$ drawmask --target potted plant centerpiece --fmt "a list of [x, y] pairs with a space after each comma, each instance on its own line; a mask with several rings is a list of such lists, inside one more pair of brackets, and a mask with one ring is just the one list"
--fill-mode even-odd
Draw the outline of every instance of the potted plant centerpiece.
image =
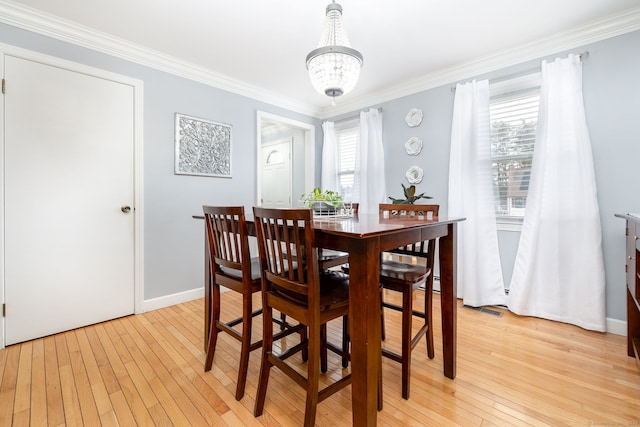
[[407, 188], [401, 183], [403, 190], [405, 199], [398, 199], [391, 197], [389, 197], [393, 204], [414, 204], [418, 200], [422, 198], [429, 199], [434, 198], [431, 196], [425, 196], [423, 193], [416, 195], [416, 189], [415, 185], [411, 185]]
[[314, 190], [301, 196], [300, 201], [302, 205], [311, 208], [317, 214], [335, 214], [337, 210], [342, 207], [343, 200], [341, 195], [337, 192], [330, 190], [322, 191], [320, 187], [316, 187]]

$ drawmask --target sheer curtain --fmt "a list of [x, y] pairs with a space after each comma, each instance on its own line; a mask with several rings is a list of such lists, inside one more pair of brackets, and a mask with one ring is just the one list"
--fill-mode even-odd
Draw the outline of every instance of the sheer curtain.
[[463, 85], [457, 84], [453, 114], [449, 176], [448, 216], [465, 217], [466, 221], [459, 223], [457, 264], [458, 296], [463, 299], [464, 304], [475, 306], [505, 304], [505, 295], [498, 246], [492, 175], [489, 110], [489, 89], [488, 81], [474, 81]]
[[323, 191], [327, 190], [338, 191], [337, 165], [338, 160], [337, 153], [337, 143], [334, 122], [326, 121], [322, 123], [323, 135], [322, 165], [321, 168], [321, 186]]
[[557, 59], [551, 63], [542, 62], [542, 82], [540, 107], [530, 183], [524, 220], [510, 288], [508, 308], [518, 314], [534, 316], [574, 324], [586, 329], [605, 331], [605, 283], [601, 227], [591, 146], [584, 110], [582, 91], [582, 65], [578, 56], [570, 55], [565, 59]]
[[385, 201], [385, 188], [384, 155], [382, 139], [382, 113], [376, 109], [371, 109], [367, 112], [360, 112], [359, 138], [356, 149], [356, 158], [353, 196], [355, 201], [359, 202], [359, 213], [378, 213], [378, 204]]

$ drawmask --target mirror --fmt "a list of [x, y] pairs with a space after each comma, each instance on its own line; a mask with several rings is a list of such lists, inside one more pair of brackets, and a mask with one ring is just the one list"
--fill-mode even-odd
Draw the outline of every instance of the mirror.
[[315, 126], [310, 124], [259, 111], [257, 115], [257, 195], [256, 204], [260, 206], [275, 207], [297, 207], [297, 201], [301, 195], [312, 190], [315, 182]]

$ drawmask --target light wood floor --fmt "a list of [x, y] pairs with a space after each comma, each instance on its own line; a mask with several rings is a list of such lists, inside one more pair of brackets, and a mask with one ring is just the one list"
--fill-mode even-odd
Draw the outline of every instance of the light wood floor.
[[[302, 424], [304, 404], [303, 390], [274, 368], [272, 373], [264, 415], [258, 418], [252, 416], [259, 361], [259, 350], [251, 354], [246, 396], [238, 403], [234, 398], [239, 343], [221, 334], [212, 372], [203, 373], [202, 324], [203, 300], [191, 302], [135, 316], [127, 317], [12, 346], [0, 351], [0, 426], [148, 425], [295, 426]], [[625, 337], [585, 331], [576, 327], [533, 318], [518, 317], [505, 311], [502, 317], [463, 308], [458, 309], [458, 376], [454, 381], [443, 377], [440, 337], [439, 298], [435, 296], [436, 358], [428, 360], [423, 342], [413, 352], [411, 398], [407, 401], [400, 399], [400, 365], [383, 359], [384, 410], [378, 414], [379, 425], [399, 426], [412, 425], [516, 426], [605, 425], [635, 426], [640, 423], [640, 370], [634, 359], [627, 357]], [[347, 426], [351, 424], [350, 399], [351, 391], [349, 387], [319, 404], [317, 424], [321, 426]], [[397, 346], [399, 318], [389, 311], [387, 318], [387, 346]], [[224, 313], [240, 306], [236, 293], [225, 293], [223, 297]], [[337, 358], [330, 358], [329, 376], [340, 375], [342, 371]], [[340, 336], [339, 322], [331, 326], [334, 337]], [[261, 321], [256, 321], [256, 336], [260, 335]]]

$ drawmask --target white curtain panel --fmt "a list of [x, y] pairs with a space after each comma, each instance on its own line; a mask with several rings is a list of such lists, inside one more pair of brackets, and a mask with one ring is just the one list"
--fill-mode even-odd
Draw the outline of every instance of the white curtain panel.
[[337, 164], [338, 160], [337, 155], [337, 143], [334, 122], [325, 121], [322, 125], [323, 133], [323, 146], [322, 155], [321, 178], [321, 184], [322, 190], [338, 191]]
[[466, 220], [458, 224], [457, 280], [458, 286], [458, 296], [467, 305], [476, 306], [505, 304], [504, 284], [499, 254], [493, 188], [490, 137], [489, 102], [489, 86], [487, 80], [457, 85], [455, 95], [452, 128], [449, 177], [448, 215], [452, 217], [465, 217]]
[[378, 204], [385, 202], [385, 190], [384, 153], [382, 139], [382, 113], [376, 109], [370, 109], [369, 111], [360, 113], [359, 137], [356, 149], [356, 158], [353, 195], [354, 201], [359, 202], [359, 214], [378, 213]]
[[542, 62], [541, 99], [531, 177], [523, 226], [511, 282], [508, 306], [510, 310], [518, 314], [539, 317], [574, 324], [589, 330], [605, 331], [605, 281], [601, 226], [591, 145], [585, 117], [582, 90], [582, 68], [579, 56], [571, 55], [565, 59], [557, 59], [551, 63]]

